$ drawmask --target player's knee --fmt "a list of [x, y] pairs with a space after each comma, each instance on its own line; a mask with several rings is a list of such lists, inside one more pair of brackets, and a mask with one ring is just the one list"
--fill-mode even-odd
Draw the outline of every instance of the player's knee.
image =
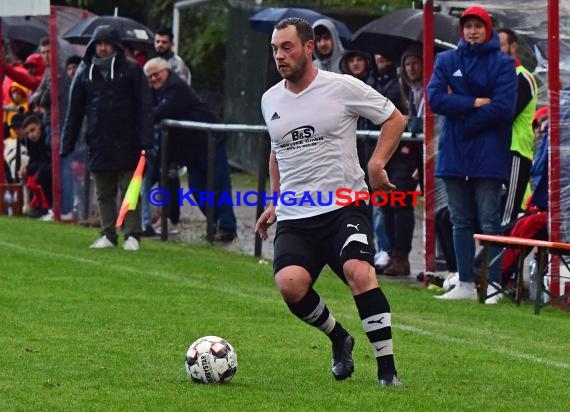
[[374, 269], [368, 262], [354, 259], [344, 262], [343, 270], [348, 283], [351, 289], [356, 292], [368, 290], [373, 287], [377, 286], [377, 282]]
[[275, 283], [284, 300], [289, 303], [295, 303], [302, 299], [306, 294], [311, 284], [311, 278], [307, 271], [301, 268], [296, 269], [292, 267], [288, 267], [279, 271], [275, 276]]

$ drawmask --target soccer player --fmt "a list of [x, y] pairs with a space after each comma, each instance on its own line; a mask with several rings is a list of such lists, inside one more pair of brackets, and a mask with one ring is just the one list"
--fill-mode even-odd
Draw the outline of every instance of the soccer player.
[[332, 374], [339, 381], [351, 376], [354, 370], [352, 355], [354, 339], [334, 317], [313, 286], [324, 266], [328, 264], [341, 280], [351, 289], [362, 324], [378, 364], [378, 379], [382, 386], [400, 386], [393, 355], [390, 306], [377, 281], [374, 266], [374, 246], [368, 205], [362, 202], [343, 207], [334, 202], [325, 206], [298, 204], [305, 191], [310, 193], [312, 199], [317, 199], [317, 192], [333, 193], [340, 188], [348, 188], [354, 192], [367, 190], [363, 171], [359, 165], [356, 147], [356, 129], [359, 116], [365, 117], [382, 126], [377, 145], [368, 164], [371, 188], [388, 192], [396, 188], [389, 180], [384, 167], [396, 148], [407, 121], [389, 100], [358, 79], [317, 69], [311, 61], [315, 46], [313, 30], [307, 21], [299, 18], [291, 18], [278, 22], [273, 32], [271, 42], [274, 60], [283, 80], [266, 91], [261, 100], [262, 113], [269, 131], [272, 148], [269, 163], [271, 192], [295, 194], [297, 206], [270, 205], [256, 222], [256, 231], [262, 239], [268, 239], [267, 228], [277, 221], [274, 243], [274, 268], [276, 285], [291, 312], [301, 320], [321, 330], [332, 342]]

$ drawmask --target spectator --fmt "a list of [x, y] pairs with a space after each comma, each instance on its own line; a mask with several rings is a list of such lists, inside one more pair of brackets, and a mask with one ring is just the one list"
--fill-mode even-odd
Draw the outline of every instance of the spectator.
[[4, 139], [4, 157], [6, 164], [8, 167], [8, 173], [5, 175], [12, 180], [7, 183], [19, 183], [18, 171], [20, 170], [23, 164], [27, 164], [28, 158], [25, 146], [22, 147], [24, 141], [26, 137], [25, 132], [22, 126], [26, 115], [22, 113], [18, 113], [11, 117], [10, 130], [13, 131], [16, 137], [15, 139]]
[[27, 164], [22, 165], [18, 175], [21, 180], [26, 182], [27, 189], [32, 193], [31, 200], [26, 212], [24, 214], [29, 217], [38, 218], [42, 218], [47, 214], [52, 202], [52, 180], [51, 157], [51, 148], [47, 144], [41, 121], [38, 116], [33, 114], [27, 116], [23, 121], [22, 126], [25, 137], [24, 143], [29, 157]]
[[[444, 116], [442, 131], [440, 135], [436, 175], [444, 180], [453, 228], [453, 238], [459, 277], [459, 285], [438, 298], [455, 300], [460, 299], [475, 300], [477, 296], [474, 283], [474, 267], [475, 245], [473, 235], [477, 217], [482, 233], [492, 235], [501, 234], [501, 196], [502, 186], [508, 179], [509, 150], [516, 97], [516, 73], [513, 60], [500, 51], [499, 35], [492, 30], [491, 17], [482, 6], [471, 6], [461, 14], [460, 25], [462, 36], [456, 49], [437, 54], [434, 72], [428, 86], [429, 103], [433, 111]], [[488, 295], [495, 292], [494, 282], [500, 283], [500, 263], [498, 259], [489, 269]], [[490, 249], [490, 262], [494, 259], [500, 251], [497, 247]], [[488, 298], [486, 303], [496, 303], [501, 294]]]
[[319, 19], [313, 23], [313, 27], [315, 38], [314, 64], [318, 68], [323, 70], [341, 73], [340, 62], [343, 56], [344, 50], [337, 28], [331, 20], [327, 19]]
[[[341, 72], [351, 75], [372, 87], [376, 88], [376, 77], [375, 64], [372, 60], [372, 56], [365, 52], [353, 50], [348, 50], [344, 54], [340, 64], [341, 68]], [[383, 214], [380, 213], [380, 220], [376, 220], [373, 216], [373, 223], [378, 245], [378, 251], [375, 255], [375, 266], [378, 273], [388, 264], [389, 241], [385, 232]], [[357, 139], [357, 150], [360, 166], [365, 172], [365, 180], [368, 184], [367, 164], [376, 146], [376, 140], [367, 138], [363, 139]], [[378, 130], [378, 127], [365, 117], [359, 117], [357, 125], [357, 129], [362, 130]], [[370, 202], [369, 206], [373, 214], [375, 209], [381, 210]], [[385, 252], [383, 256], [381, 252]]]
[[[373, 69], [373, 64], [371, 55], [365, 52], [354, 50], [347, 50], [344, 54], [341, 60], [340, 65], [342, 73], [349, 74], [373, 88], [375, 81], [375, 75]], [[360, 165], [365, 171], [365, 178], [368, 183], [367, 169], [367, 165], [371, 155], [376, 145], [376, 141], [371, 139], [357, 139], [357, 149]], [[369, 120], [363, 117], [358, 118], [357, 130], [374, 130], [378, 128]]]
[[[271, 41], [274, 60], [283, 80], [265, 92], [261, 101], [262, 112], [271, 140], [269, 168], [271, 190], [278, 193], [291, 193], [298, 203], [308, 193], [316, 197], [318, 191], [333, 193], [340, 186], [356, 191], [365, 190], [364, 171], [360, 168], [356, 154], [356, 131], [359, 116], [370, 118], [375, 124], [382, 124], [377, 147], [368, 164], [371, 187], [375, 190], [394, 190], [383, 167], [395, 149], [405, 125], [405, 119], [389, 100], [358, 80], [317, 69], [311, 60], [315, 45], [313, 32], [308, 22], [299, 18], [281, 20], [275, 27]], [[390, 306], [378, 283], [373, 266], [374, 250], [368, 205], [354, 203], [343, 207], [333, 202], [327, 206], [299, 205], [287, 207], [280, 203], [267, 208], [256, 222], [256, 231], [262, 239], [268, 239], [267, 228], [277, 220], [274, 244], [275, 255], [274, 262], [275, 283], [292, 314], [327, 335], [332, 345], [332, 374], [337, 381], [349, 378], [354, 370], [352, 355], [355, 340], [336, 319], [313, 286], [327, 263], [339, 278], [350, 287], [362, 325], [374, 353], [378, 368], [377, 379], [382, 386], [401, 386], [394, 362]]]
[[[153, 58], [145, 64], [144, 70], [155, 93], [155, 106], [153, 111], [155, 123], [166, 118], [177, 120], [185, 120], [218, 124], [220, 120], [200, 98], [193, 89], [177, 76], [163, 59]], [[205, 205], [200, 200], [200, 193], [207, 191], [208, 150], [208, 134], [204, 131], [173, 128], [170, 133], [168, 157], [173, 164], [169, 171], [173, 183], [175, 178], [175, 166], [183, 165], [188, 167], [188, 187], [195, 190], [192, 194], [204, 215], [206, 215]], [[216, 230], [214, 240], [224, 242], [229, 242], [236, 238], [236, 220], [232, 205], [227, 202], [220, 202], [221, 196], [225, 194], [231, 196], [232, 191], [229, 168], [226, 150], [225, 137], [221, 135], [215, 135], [216, 142], [215, 163], [215, 175], [214, 218]], [[178, 208], [178, 203], [171, 205]], [[169, 215], [176, 215], [170, 211]]]
[[5, 137], [16, 138], [16, 134], [14, 129], [10, 129], [9, 126], [13, 117], [18, 114], [22, 114], [27, 112], [29, 107], [28, 102], [28, 90], [24, 87], [17, 83], [11, 81], [11, 85], [9, 89], [9, 95], [11, 104], [3, 106], [4, 114], [4, 123]]
[[506, 228], [517, 219], [529, 181], [532, 164], [534, 143], [534, 134], [532, 128], [532, 122], [536, 109], [538, 88], [534, 77], [521, 63], [517, 56], [518, 44], [518, 37], [512, 29], [504, 27], [497, 30], [499, 35], [501, 50], [515, 60], [515, 64], [517, 76], [517, 93], [515, 113], [515, 117], [512, 127], [512, 134], [510, 150], [510, 173], [501, 225]]
[[[96, 187], [97, 201], [101, 218], [101, 238], [97, 239], [90, 247], [96, 249], [116, 247], [119, 242], [115, 225], [118, 213], [117, 190], [124, 196], [137, 164], [142, 149], [151, 149], [153, 144], [152, 131], [152, 96], [142, 69], [137, 63], [125, 57], [118, 32], [110, 26], [100, 26], [95, 31], [85, 51], [84, 63], [76, 74], [71, 87], [69, 104], [62, 135], [60, 156], [67, 156], [74, 150], [75, 144], [80, 135], [83, 117], [87, 118], [87, 131], [85, 137], [88, 153], [89, 170], [93, 173]], [[123, 227], [125, 242], [123, 246], [124, 250], [138, 250], [140, 231], [140, 207], [138, 203], [136, 209], [127, 213]]]
[[[403, 205], [397, 204], [383, 206], [384, 223], [391, 247], [390, 256], [390, 262], [384, 269], [382, 273], [388, 276], [410, 276], [409, 254], [411, 250], [415, 223], [414, 208], [411, 197], [406, 197]], [[401, 80], [403, 101], [407, 103], [407, 115], [408, 121], [406, 130], [414, 135], [423, 132], [423, 83], [422, 56], [421, 49], [416, 46], [411, 46], [402, 54]], [[423, 167], [421, 160], [421, 142], [401, 141], [396, 151], [388, 163], [386, 168], [389, 176], [400, 191], [415, 191], [421, 176], [419, 172]]]
[[69, 79], [72, 80], [74, 77], [82, 60], [81, 56], [76, 55], [72, 55], [65, 61], [66, 72]]
[[191, 72], [181, 57], [173, 52], [172, 48], [174, 44], [174, 34], [170, 28], [160, 28], [155, 33], [154, 45], [157, 56], [163, 58], [169, 63], [171, 70], [177, 74], [181, 78], [191, 87]]
[[[59, 87], [57, 96], [59, 107], [59, 121], [60, 129], [63, 124], [63, 117], [67, 109], [68, 95], [70, 82], [63, 71], [58, 69], [58, 64], [51, 62], [51, 46], [49, 37], [45, 37], [40, 40], [39, 50], [46, 68], [43, 74], [41, 82], [30, 98], [30, 109], [40, 117], [42, 121], [47, 144], [51, 147], [52, 126], [51, 111], [51, 82], [52, 70], [54, 66], [59, 78]], [[73, 216], [74, 193], [71, 166], [67, 159], [62, 159], [60, 163], [61, 193], [61, 220], [71, 220]], [[45, 216], [44, 220], [53, 220], [54, 216], [53, 211], [49, 209], [49, 216]]]
[[[379, 53], [375, 53], [376, 75], [376, 80], [373, 87], [379, 92], [386, 97], [403, 113], [407, 113], [407, 109], [403, 104], [397, 65], [392, 62]], [[373, 206], [373, 219], [374, 231], [377, 242], [377, 251], [375, 255], [375, 268], [377, 273], [383, 273], [384, 270], [390, 263], [391, 244], [386, 229], [383, 208], [378, 206]]]
[[[40, 54], [35, 53], [28, 56], [22, 65], [13, 65], [6, 63], [2, 63], [2, 67], [7, 77], [13, 81], [18, 83], [33, 92], [40, 84], [46, 67], [43, 59]], [[3, 53], [0, 49], [0, 61]]]

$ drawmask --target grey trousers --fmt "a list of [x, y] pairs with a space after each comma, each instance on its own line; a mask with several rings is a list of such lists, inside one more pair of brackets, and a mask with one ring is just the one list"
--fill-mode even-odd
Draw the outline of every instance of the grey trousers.
[[[93, 172], [96, 188], [97, 201], [101, 219], [101, 235], [106, 236], [112, 242], [116, 244], [118, 236], [115, 225], [119, 210], [120, 204], [117, 200], [117, 194], [120, 189], [120, 202], [122, 200], [135, 170], [129, 171], [103, 171]], [[141, 231], [140, 226], [141, 218], [139, 201], [135, 210], [128, 211], [123, 222], [123, 230], [125, 239], [132, 235], [139, 240]]]

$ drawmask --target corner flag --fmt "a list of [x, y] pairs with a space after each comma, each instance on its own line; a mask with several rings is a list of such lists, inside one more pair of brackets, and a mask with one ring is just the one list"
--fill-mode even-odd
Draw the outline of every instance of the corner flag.
[[126, 214], [130, 210], [135, 210], [137, 205], [141, 189], [142, 181], [146, 158], [145, 155], [145, 151], [143, 150], [132, 178], [129, 184], [122, 203], [116, 223], [117, 228], [121, 227]]

